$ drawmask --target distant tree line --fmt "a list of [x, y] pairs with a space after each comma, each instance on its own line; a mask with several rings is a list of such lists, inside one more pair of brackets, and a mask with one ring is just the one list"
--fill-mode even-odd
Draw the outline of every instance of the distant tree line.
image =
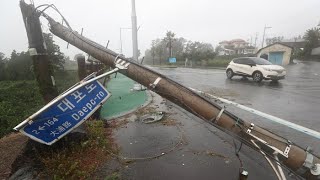
[[[4, 53], [0, 53], [0, 81], [7, 80], [29, 80], [34, 79], [33, 68], [33, 63], [31, 58], [28, 53], [23, 51], [19, 53], [14, 50], [13, 50], [10, 56], [11, 57], [6, 58]], [[43, 34], [44, 38], [47, 48], [48, 53], [51, 63], [51, 67], [55, 70], [59, 70], [63, 69], [63, 66], [66, 58], [65, 56], [60, 50], [59, 46], [54, 43], [52, 34], [48, 33], [50, 34]]]
[[176, 37], [175, 33], [168, 31], [163, 38], [159, 38], [152, 40], [150, 48], [145, 51], [145, 62], [148, 64], [159, 65], [163, 64], [167, 64], [170, 57], [176, 57], [177, 61], [184, 62], [186, 58], [190, 61], [194, 62], [207, 61], [214, 58], [216, 54], [213, 47], [210, 43], [206, 43], [195, 41], [194, 42], [186, 39], [182, 37]]
[[320, 46], [320, 29], [318, 28], [313, 28], [311, 29], [310, 29], [305, 32], [304, 39], [306, 40], [306, 44], [303, 50], [301, 55], [306, 57], [311, 56], [312, 49], [313, 49]]

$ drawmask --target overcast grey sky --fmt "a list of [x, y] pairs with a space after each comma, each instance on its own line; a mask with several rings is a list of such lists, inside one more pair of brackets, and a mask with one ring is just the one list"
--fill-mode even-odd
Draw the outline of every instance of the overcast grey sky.
[[[136, 0], [136, 5], [138, 20], [138, 25], [141, 25], [138, 36], [139, 44], [142, 54], [149, 47], [152, 39], [163, 37], [168, 29], [175, 32], [178, 37], [182, 37], [194, 41], [199, 41], [211, 43], [216, 46], [219, 41], [237, 38], [242, 38], [247, 41], [258, 32], [258, 42], [261, 43], [263, 29], [265, 24], [273, 28], [267, 30], [267, 37], [278, 36], [284, 36], [288, 38], [299, 35], [303, 35], [305, 30], [316, 26], [320, 20], [320, 0], [204, 0]], [[119, 33], [119, 27], [131, 27], [131, 0], [34, 0], [36, 6], [44, 3], [55, 4], [69, 22], [73, 29], [80, 31], [84, 27], [84, 35], [101, 44], [105, 45], [109, 39], [110, 41], [109, 48], [119, 53], [120, 46]], [[18, 51], [26, 51], [28, 46], [26, 34], [19, 6], [19, 0], [0, 0], [0, 20], [1, 24], [0, 33], [0, 51], [9, 56], [14, 48]], [[122, 30], [123, 42], [123, 54], [129, 57], [132, 55], [131, 41], [131, 30]], [[60, 45], [61, 51], [68, 55], [73, 59], [74, 54], [81, 52], [81, 51], [73, 47], [66, 48], [68, 44], [55, 36], [55, 41]], [[49, 32], [47, 22], [42, 19], [43, 29], [44, 32]], [[53, 11], [47, 12], [61, 22], [61, 18]]]

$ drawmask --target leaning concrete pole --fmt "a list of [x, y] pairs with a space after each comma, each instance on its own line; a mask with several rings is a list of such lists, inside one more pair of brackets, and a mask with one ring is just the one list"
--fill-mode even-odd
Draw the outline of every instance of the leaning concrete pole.
[[[315, 179], [319, 178], [320, 172], [320, 161], [318, 157], [299, 147], [293, 144], [289, 141], [262, 128], [239, 118], [216, 104], [211, 102], [203, 97], [198, 95], [189, 89], [163, 75], [160, 74], [118, 54], [98, 44], [53, 20], [50, 16], [44, 15], [48, 20], [51, 27], [50, 29], [52, 33], [104, 63], [114, 68], [116, 63], [126, 66], [127, 70], [120, 72], [128, 77], [145, 86], [167, 99], [178, 105], [207, 122], [239, 140], [255, 150], [261, 150], [273, 158], [275, 154], [279, 159], [279, 163], [289, 168], [289, 169], [302, 177], [309, 179]], [[259, 145], [259, 149], [253, 146], [252, 141]]]
[[133, 52], [133, 58], [137, 63], [138, 61], [138, 40], [137, 35], [138, 37], [137, 33], [138, 29], [137, 31], [137, 20], [135, 4], [135, 0], [131, 0], [132, 6], [132, 12], [131, 16], [132, 24], [132, 36]]
[[20, 6], [28, 38], [29, 46], [29, 54], [33, 61], [33, 68], [40, 91], [41, 94], [45, 102], [48, 103], [58, 95], [58, 92], [56, 88], [53, 84], [54, 81], [53, 76], [52, 67], [50, 67], [50, 63], [49, 58], [44, 40], [40, 23], [39, 17], [34, 11], [34, 5], [28, 5], [21, 1]]

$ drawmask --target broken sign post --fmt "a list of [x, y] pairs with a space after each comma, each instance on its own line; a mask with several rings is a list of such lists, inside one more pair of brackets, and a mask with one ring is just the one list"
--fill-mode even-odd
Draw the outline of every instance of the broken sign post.
[[94, 113], [111, 95], [98, 80], [106, 76], [117, 72], [120, 70], [126, 70], [127, 68], [119, 64], [116, 64], [116, 68], [110, 71], [95, 77], [95, 73], [90, 75], [80, 82], [76, 84], [50, 102], [34, 114], [15, 127], [14, 129], [21, 132], [34, 140], [45, 144], [50, 145], [60, 139], [82, 123]]
[[29, 137], [34, 140], [48, 145], [52, 144], [64, 136], [84, 122], [88, 118], [110, 97], [110, 93], [97, 81], [94, 81], [74, 91], [70, 91], [65, 93], [65, 97], [57, 99], [57, 102], [56, 102], [37, 115], [36, 117], [28, 121], [26, 125], [20, 129], [20, 133], [21, 132]]

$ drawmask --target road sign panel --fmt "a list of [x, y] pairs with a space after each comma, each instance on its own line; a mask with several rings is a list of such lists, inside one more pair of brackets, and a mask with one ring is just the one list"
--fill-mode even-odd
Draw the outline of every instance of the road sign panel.
[[56, 102], [37, 115], [36, 117], [28, 121], [27, 125], [20, 129], [21, 132], [33, 139], [37, 141], [45, 144], [50, 145], [57, 141], [84, 122], [90, 116], [110, 97], [110, 93], [105, 89], [101, 83], [97, 81], [94, 81], [78, 89], [71, 92], [65, 92], [67, 95]]
[[176, 63], [176, 58], [175, 57], [171, 57], [170, 59], [169, 57], [169, 63]]

